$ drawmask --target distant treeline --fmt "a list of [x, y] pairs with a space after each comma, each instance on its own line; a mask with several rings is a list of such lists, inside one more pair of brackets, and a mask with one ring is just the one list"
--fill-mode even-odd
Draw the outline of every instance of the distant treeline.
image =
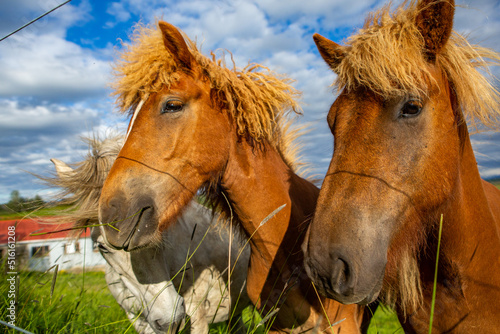
[[9, 202], [0, 205], [0, 210], [6, 212], [22, 212], [35, 210], [45, 205], [45, 201], [38, 195], [33, 198], [26, 198], [21, 196], [19, 190], [15, 190], [11, 192], [11, 193]]

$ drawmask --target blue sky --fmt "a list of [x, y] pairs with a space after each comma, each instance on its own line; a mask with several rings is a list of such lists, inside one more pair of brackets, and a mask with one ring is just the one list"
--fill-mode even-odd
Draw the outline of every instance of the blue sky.
[[[111, 78], [111, 64], [121, 40], [126, 41], [134, 23], [141, 21], [147, 24], [159, 17], [177, 26], [201, 44], [204, 53], [221, 48], [232, 51], [237, 67], [244, 67], [249, 61], [261, 63], [296, 80], [295, 87], [303, 91], [302, 103], [304, 114], [298, 122], [311, 124], [314, 130], [303, 138], [305, 160], [310, 162], [319, 176], [324, 175], [331, 157], [333, 140], [325, 121], [327, 112], [335, 97], [331, 85], [335, 77], [321, 59], [313, 43], [312, 34], [318, 32], [336, 41], [340, 42], [362, 25], [366, 12], [384, 5], [385, 1], [365, 0], [231, 0], [163, 1], [125, 0], [116, 2], [97, 0], [74, 0], [43, 19], [0, 43], [0, 204], [8, 201], [11, 191], [19, 190], [22, 196], [49, 195], [49, 191], [27, 172], [48, 175], [53, 169], [48, 159], [56, 158], [69, 162], [77, 162], [86, 154], [87, 148], [79, 138], [95, 131], [102, 134], [111, 131], [123, 131], [129, 120], [116, 112], [107, 84]], [[461, 0], [455, 16], [455, 30], [470, 35], [472, 41], [500, 51], [500, 4], [495, 0]], [[0, 38], [64, 1], [60, 0], [17, 0], [0, 2]], [[486, 178], [500, 176], [500, 133], [474, 136], [473, 141], [481, 173]]]

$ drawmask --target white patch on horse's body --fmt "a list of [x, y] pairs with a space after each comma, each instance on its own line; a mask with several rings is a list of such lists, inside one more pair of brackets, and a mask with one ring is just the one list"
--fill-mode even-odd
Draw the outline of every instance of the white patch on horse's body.
[[[243, 244], [241, 236], [233, 236], [231, 254], [231, 297], [227, 282], [227, 270], [229, 259], [229, 242], [230, 234], [227, 226], [215, 226], [216, 219], [208, 209], [193, 201], [188, 206], [185, 212], [163, 237], [163, 242], [159, 247], [142, 249], [132, 252], [114, 250], [103, 244], [99, 246], [102, 254], [110, 266], [107, 270], [107, 275], [114, 278], [113, 282], [108, 281], [108, 285], [116, 299], [127, 313], [130, 320], [138, 316], [143, 320], [136, 325], [142, 328], [146, 319], [157, 333], [162, 333], [169, 328], [181, 328], [184, 317], [188, 316], [191, 321], [191, 333], [200, 334], [208, 333], [208, 325], [213, 322], [221, 322], [229, 319], [235, 306], [239, 312], [249, 303], [245, 290], [246, 273], [248, 265], [249, 253], [248, 246], [244, 249], [241, 257], [235, 262]], [[103, 242], [102, 234], [97, 236], [97, 242]], [[241, 298], [236, 306], [237, 297]], [[119, 296], [127, 296], [126, 300]], [[113, 276], [112, 271], [118, 274]], [[188, 256], [190, 260], [186, 263]]]

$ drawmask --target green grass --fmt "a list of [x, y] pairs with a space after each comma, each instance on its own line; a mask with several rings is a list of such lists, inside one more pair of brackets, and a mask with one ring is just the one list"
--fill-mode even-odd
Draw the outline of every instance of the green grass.
[[[255, 329], [256, 326], [262, 319], [252, 306], [250, 306], [244, 309], [241, 316], [246, 328], [247, 333], [260, 334], [266, 334], [265, 326], [261, 326]], [[228, 334], [228, 326], [227, 322], [222, 322], [224, 323], [219, 323], [210, 325], [210, 329], [209, 334]], [[231, 322], [234, 323], [234, 320]]]
[[[16, 317], [16, 326], [35, 333], [135, 333], [123, 311], [109, 292], [102, 272], [71, 273], [59, 272], [55, 284], [52, 296], [51, 291], [53, 271], [47, 273], [33, 272], [20, 272], [19, 280], [18, 303]], [[368, 334], [390, 334], [403, 332], [394, 313], [386, 308], [378, 307], [370, 326]], [[251, 306], [244, 310], [242, 317], [250, 333], [261, 334], [266, 334], [266, 325], [255, 328], [262, 318]], [[7, 321], [8, 289], [7, 274], [3, 271], [0, 275], [1, 282], [0, 287], [0, 319]], [[226, 334], [228, 330], [226, 322], [210, 325], [210, 334]], [[0, 325], [0, 333], [6, 333], [13, 334], [18, 332]]]
[[[108, 289], [102, 272], [71, 273], [59, 272], [53, 286], [54, 269], [46, 273], [34, 272], [20, 272], [19, 279], [18, 303], [16, 315], [16, 326], [35, 333], [135, 333], [124, 312], [112, 296]], [[384, 307], [379, 307], [375, 313], [368, 330], [368, 334], [390, 334], [403, 332], [395, 314], [390, 310]], [[262, 317], [252, 307], [248, 307], [243, 311], [242, 318], [249, 334], [264, 334], [268, 332], [269, 323], [262, 324]], [[7, 280], [9, 276], [2, 270], [0, 276], [0, 320], [7, 321], [9, 298], [8, 300], [9, 285]], [[50, 216], [58, 214], [67, 207], [60, 206], [41, 209], [28, 215], [30, 216]], [[210, 329], [210, 334], [228, 334], [228, 327], [227, 323], [211, 324]], [[13, 219], [25, 217], [29, 213], [7, 213], [0, 211], [0, 219]], [[0, 323], [0, 333], [19, 333], [12, 329], [9, 330]], [[232, 320], [232, 325], [237, 321]]]
[[494, 180], [490, 180], [489, 182], [493, 184], [495, 186], [500, 189], [500, 180], [496, 179]]
[[[104, 278], [104, 272], [91, 272], [75, 274], [59, 272], [51, 295], [53, 276], [53, 271], [47, 273], [33, 272], [23, 272], [19, 273], [18, 301], [15, 325], [33, 333], [124, 333], [130, 324], [125, 314], [108, 290]], [[10, 300], [8, 296], [9, 285], [7, 279], [11, 276], [2, 271], [0, 275], [0, 319], [9, 322], [7, 306]], [[19, 333], [13, 329], [7, 330], [6, 326], [0, 325], [0, 333]], [[136, 333], [132, 328], [126, 333]]]
[[[396, 314], [390, 308], [383, 306], [379, 306], [372, 319], [368, 330], [368, 334], [396, 334], [398, 333], [403, 334], [404, 332], [399, 322]], [[257, 312], [252, 307], [248, 307], [243, 311], [242, 318], [245, 324], [247, 325], [248, 333], [261, 334], [266, 334], [266, 326], [261, 326], [255, 329], [255, 325], [261, 321], [261, 318]], [[227, 334], [227, 325], [223, 323], [215, 324], [210, 326], [210, 334]]]
[[15, 212], [11, 210], [0, 208], [0, 220], [8, 220], [19, 219], [27, 217], [38, 217], [51, 216], [60, 215], [62, 211], [66, 210], [70, 206], [66, 205], [61, 205], [59, 206], [46, 207], [36, 210], [30, 210], [22, 212]]
[[378, 307], [372, 319], [368, 330], [368, 334], [391, 334], [398, 333], [403, 334], [404, 332], [399, 322], [396, 314], [390, 309], [382, 305]]

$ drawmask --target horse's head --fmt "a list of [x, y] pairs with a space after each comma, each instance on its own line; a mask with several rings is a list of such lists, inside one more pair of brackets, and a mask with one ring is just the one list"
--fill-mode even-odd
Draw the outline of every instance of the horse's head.
[[[126, 54], [121, 55], [128, 61], [117, 67], [120, 79], [116, 86], [116, 93], [123, 109], [135, 110], [129, 126], [127, 139], [108, 176], [101, 195], [99, 212], [102, 229], [108, 243], [118, 249], [132, 250], [146, 246], [157, 240], [163, 231], [173, 224], [186, 205], [200, 189], [216, 185], [228, 161], [231, 149], [238, 140], [259, 137], [259, 131], [273, 132], [251, 124], [263, 124], [272, 129], [274, 113], [279, 114], [281, 105], [275, 108], [273, 103], [283, 104], [279, 99], [281, 95], [289, 95], [280, 91], [270, 91], [274, 86], [273, 81], [253, 71], [257, 66], [241, 71], [227, 69], [223, 62], [209, 59], [200, 54], [193, 43], [183, 37], [176, 28], [166, 22], [158, 22], [159, 29], [139, 28], [141, 32]], [[270, 114], [250, 113], [253, 102]], [[135, 87], [136, 82], [146, 76], [150, 80]], [[150, 53], [154, 55], [148, 63], [147, 58]], [[138, 62], [141, 66], [133, 67]], [[291, 88], [283, 83], [286, 89]]]
[[463, 38], [452, 33], [454, 2], [429, 0], [399, 8], [392, 14], [385, 8], [371, 17], [359, 34], [351, 37], [348, 46], [341, 46], [319, 35], [313, 37], [323, 58], [338, 75], [337, 84], [343, 89], [328, 113], [328, 122], [334, 137], [334, 153], [320, 193], [316, 213], [303, 246], [306, 253], [306, 267], [312, 279], [326, 295], [343, 303], [368, 303], [377, 298], [382, 287], [394, 286], [393, 297], [400, 297], [398, 287], [403, 290], [410, 303], [418, 299], [419, 291], [415, 251], [421, 246], [431, 223], [439, 219], [439, 207], [446, 203], [457, 183], [463, 135], [467, 132], [462, 109], [469, 107], [467, 100], [461, 100], [461, 96], [472, 94], [464, 87], [466, 79], [459, 76], [466, 72], [479, 77], [472, 61], [479, 54], [469, 46], [462, 50]]
[[173, 223], [187, 203], [191, 200], [201, 186], [211, 179], [221, 169], [228, 154], [228, 137], [231, 132], [230, 124], [211, 95], [210, 81], [206, 79], [179, 31], [168, 23], [160, 22], [159, 26], [163, 37], [165, 57], [171, 56], [177, 67], [175, 72], [165, 74], [176, 77], [172, 83], [163, 85], [157, 92], [150, 93], [137, 109], [129, 126], [127, 139], [107, 178], [100, 200], [100, 222], [113, 225], [102, 227], [108, 243], [119, 249], [131, 250], [149, 245], [166, 228]]
[[[117, 300], [127, 313], [138, 315], [146, 320], [156, 333], [176, 333], [183, 323], [186, 315], [183, 297], [178, 294], [176, 289], [172, 282], [167, 265], [168, 261], [164, 258], [167, 253], [157, 248], [147, 248], [131, 252], [126, 252], [122, 250], [115, 250], [106, 245], [99, 229], [93, 228], [92, 237], [102, 255], [117, 275], [113, 276], [113, 281], [107, 282], [115, 297], [121, 294], [127, 295], [125, 291], [113, 291], [113, 289], [126, 289], [133, 295], [135, 303], [124, 302], [117, 297]], [[131, 309], [126, 309], [128, 304]]]
[[[150, 326], [158, 333], [175, 333], [185, 318], [184, 300], [178, 293], [171, 281], [170, 272], [167, 266], [169, 261], [165, 257], [168, 253], [158, 248], [148, 248], [132, 253], [112, 249], [105, 245], [100, 229], [93, 227], [92, 232], [92, 239], [97, 245], [100, 252], [112, 269], [118, 276], [113, 278], [120, 281], [107, 282], [115, 296], [126, 295], [125, 291], [115, 291], [125, 287], [133, 296], [133, 302], [116, 299], [127, 313], [136, 314], [147, 320]], [[91, 225], [97, 223], [97, 200], [105, 178], [122, 142], [122, 137], [113, 137], [103, 141], [95, 140], [89, 140], [92, 146], [92, 153], [74, 169], [62, 161], [55, 159], [51, 159], [55, 166], [58, 178], [50, 180], [52, 184], [62, 187], [65, 193], [73, 193], [68, 202], [74, 205], [76, 209], [67, 217], [82, 221], [76, 224]]]

